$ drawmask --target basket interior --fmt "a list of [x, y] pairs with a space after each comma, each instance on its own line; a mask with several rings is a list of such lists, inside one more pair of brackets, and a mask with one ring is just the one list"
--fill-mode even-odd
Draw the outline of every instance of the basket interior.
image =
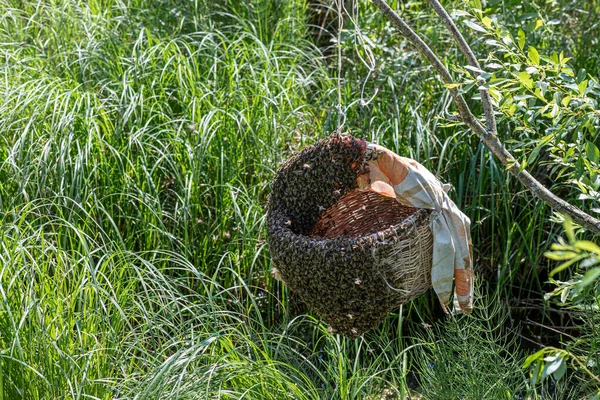
[[400, 204], [397, 200], [372, 191], [362, 191], [355, 189], [345, 195], [324, 212], [310, 233], [309, 237], [334, 238], [342, 236], [351, 237], [358, 237], [384, 231], [397, 225], [416, 212], [418, 209]]

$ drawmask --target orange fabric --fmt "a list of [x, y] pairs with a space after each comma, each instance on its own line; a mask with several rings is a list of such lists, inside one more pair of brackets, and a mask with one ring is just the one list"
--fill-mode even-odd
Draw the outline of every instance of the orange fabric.
[[470, 290], [471, 286], [471, 282], [473, 278], [473, 271], [466, 269], [454, 269], [455, 285], [455, 290], [457, 294], [461, 296], [465, 296], [469, 295]]
[[386, 152], [377, 157], [377, 162], [378, 166], [383, 173], [390, 179], [392, 185], [396, 185], [400, 183], [404, 180], [408, 173], [410, 165], [405, 165], [405, 163], [400, 157], [395, 154], [390, 152]]
[[395, 192], [393, 188], [390, 184], [380, 181], [376, 181], [371, 184], [371, 187], [367, 189], [381, 194], [381, 195], [392, 198], [396, 198], [396, 196]]

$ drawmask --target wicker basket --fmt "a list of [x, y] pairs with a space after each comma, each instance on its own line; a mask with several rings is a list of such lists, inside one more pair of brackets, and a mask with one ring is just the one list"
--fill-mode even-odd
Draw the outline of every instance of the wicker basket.
[[268, 242], [273, 261], [287, 285], [322, 318], [329, 324], [331, 331], [354, 337], [376, 327], [387, 314], [402, 304], [422, 294], [431, 287], [432, 235], [429, 225], [430, 211], [404, 206], [396, 200], [371, 191], [358, 191], [357, 177], [366, 172], [365, 141], [351, 137], [330, 137], [305, 148], [289, 160], [277, 173], [268, 206], [267, 225]]

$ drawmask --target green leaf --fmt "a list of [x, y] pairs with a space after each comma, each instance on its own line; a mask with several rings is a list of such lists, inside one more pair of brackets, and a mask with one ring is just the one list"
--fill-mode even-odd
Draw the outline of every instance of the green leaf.
[[495, 63], [485, 64], [485, 68], [489, 70], [490, 69], [501, 69], [505, 67], [501, 64]]
[[588, 140], [585, 147], [588, 160], [596, 164], [598, 164], [600, 160], [600, 151], [597, 146], [593, 143], [589, 141]]
[[539, 28], [539, 27], [543, 26], [543, 21], [541, 19], [537, 19], [536, 22], [536, 24], [534, 30]]
[[482, 4], [480, 0], [471, 0], [470, 2], [472, 7], [478, 10], [482, 10]]
[[492, 39], [489, 39], [485, 41], [485, 43], [486, 45], [498, 47], [502, 47], [502, 45], [501, 43], [497, 41]]
[[546, 364], [543, 371], [542, 372], [542, 379], [546, 378], [548, 376], [553, 374], [558, 370], [560, 369], [562, 363], [564, 363], [564, 359], [561, 357], [558, 356], [554, 357], [550, 357], [551, 361]]
[[488, 17], [484, 17], [481, 22], [482, 22], [485, 27], [489, 30], [492, 30], [492, 23], [493, 21]]
[[567, 97], [566, 95], [566, 97], [562, 99], [561, 103], [564, 107], [568, 107], [569, 104], [572, 97], [568, 95]]
[[525, 33], [523, 30], [519, 30], [518, 33], [518, 47], [522, 50], [524, 49], [526, 37]]
[[584, 94], [585, 91], [588, 85], [588, 80], [582, 80], [578, 85], [578, 90], [580, 94]]
[[540, 61], [540, 57], [538, 51], [533, 46], [529, 46], [528, 51], [529, 58], [532, 62], [533, 64], [538, 65], [539, 65]]
[[542, 147], [543, 146], [539, 145], [535, 147], [530, 154], [527, 159], [527, 164], [531, 165], [532, 164], [534, 163], [538, 156]]
[[572, 221], [570, 217], [566, 216], [564, 222], [563, 222], [565, 233], [566, 233], [569, 240], [569, 243], [573, 243], [575, 242], [575, 238], [574, 227]]
[[579, 92], [579, 88], [577, 84], [573, 83], [567, 83], [569, 84], [565, 84], [564, 86], [572, 90], [572, 91]]
[[531, 376], [532, 378], [532, 382], [535, 386], [538, 382], [540, 377], [540, 370], [543, 363], [542, 361], [536, 361], [535, 367], [533, 371]]
[[526, 368], [530, 366], [532, 362], [533, 362], [543, 357], [543, 356], [546, 351], [545, 349], [542, 349], [527, 357], [524, 363], [523, 368]]
[[[561, 68], [560, 73], [570, 77], [574, 77], [574, 73], [572, 69], [573, 68], [567, 67], [569, 66], [565, 66]], [[576, 84], [575, 86], [577, 86]]]
[[525, 100], [535, 97], [529, 94], [524, 94], [522, 95], [517, 95], [513, 98], [518, 101]]
[[465, 68], [471, 71], [476, 72], [480, 74], [484, 73], [484, 71], [479, 68], [469, 65], [465, 66]]
[[487, 30], [483, 27], [471, 21], [467, 21], [464, 21], [465, 25], [476, 31], [484, 33], [487, 33]]
[[489, 93], [493, 98], [495, 100], [498, 102], [500, 101], [502, 97], [502, 93], [498, 90], [492, 87], [493, 88], [489, 88]]
[[551, 245], [551, 249], [554, 250], [572, 250], [573, 248], [572, 246], [568, 244], [564, 244], [564, 240], [561, 240], [563, 238], [559, 238], [559, 240], [562, 242], [560, 243], [554, 243]]
[[577, 286], [577, 291], [580, 292], [584, 288], [590, 285], [600, 277], [600, 268], [594, 268], [587, 271], [581, 281]]
[[568, 288], [563, 288], [560, 297], [560, 302], [565, 303], [567, 302], [569, 294], [570, 294], [571, 290]]
[[547, 252], [543, 254], [548, 258], [556, 261], [569, 260], [570, 260], [578, 256], [578, 253], [571, 251], [556, 251], [552, 252]]
[[560, 110], [558, 105], [555, 103], [553, 103], [551, 113], [550, 111], [550, 116], [553, 118], [555, 118], [558, 114]]
[[566, 362], [562, 362], [559, 367], [554, 373], [554, 377], [557, 381], [561, 379], [564, 375], [566, 372]]
[[476, 84], [477, 83], [473, 82], [466, 85], [462, 86], [459, 92], [460, 94], [464, 94], [469, 92]]
[[543, 146], [551, 142], [555, 135], [552, 133], [549, 134], [543, 137], [539, 144], [541, 146]]
[[[581, 255], [577, 257], [576, 257], [565, 262], [560, 265], [552, 270], [549, 274], [551, 277], [560, 272], [566, 269], [577, 262], [585, 258], [586, 257]], [[549, 258], [551, 257], [546, 257]]]
[[463, 84], [460, 83], [452, 83], [448, 84], [445, 84], [444, 86], [449, 89], [451, 89], [459, 87]]
[[517, 161], [516, 160], [511, 158], [507, 158], [506, 165], [506, 170], [509, 170], [514, 167], [517, 163]]
[[519, 73], [518, 78], [522, 85], [528, 89], [532, 89], [534, 84], [533, 80], [531, 78], [530, 74], [525, 71], [523, 71]]
[[586, 240], [582, 240], [575, 243], [574, 242], [574, 247], [591, 253], [596, 253], [594, 254], [600, 255], [600, 245], [599, 247], [596, 243]]
[[579, 267], [584, 270], [586, 270], [595, 265], [599, 263], [600, 263], [600, 258], [594, 257], [590, 257], [586, 259], [585, 259], [580, 263]]

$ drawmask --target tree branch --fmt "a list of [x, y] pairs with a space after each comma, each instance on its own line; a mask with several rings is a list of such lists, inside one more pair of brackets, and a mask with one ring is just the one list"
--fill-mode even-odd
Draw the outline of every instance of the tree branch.
[[[473, 131], [477, 134], [484, 143], [509, 171], [528, 189], [537, 197], [557, 211], [568, 215], [577, 223], [595, 233], [600, 235], [600, 221], [558, 197], [551, 192], [526, 171], [522, 170], [521, 166], [499, 140], [496, 134], [497, 130], [492, 103], [487, 89], [480, 87], [482, 102], [488, 128], [484, 127], [482, 123], [474, 116], [464, 98], [456, 87], [450, 87], [449, 91], [455, 102], [463, 122]], [[418, 35], [395, 11], [390, 8], [384, 0], [371, 0], [394, 25], [399, 32], [430, 62], [440, 76], [443, 83], [448, 85], [454, 83], [448, 70], [438, 57]], [[436, 12], [450, 32], [461, 50], [465, 55], [470, 65], [479, 68], [479, 64], [472, 51], [445, 10], [437, 0], [429, 0]]]

